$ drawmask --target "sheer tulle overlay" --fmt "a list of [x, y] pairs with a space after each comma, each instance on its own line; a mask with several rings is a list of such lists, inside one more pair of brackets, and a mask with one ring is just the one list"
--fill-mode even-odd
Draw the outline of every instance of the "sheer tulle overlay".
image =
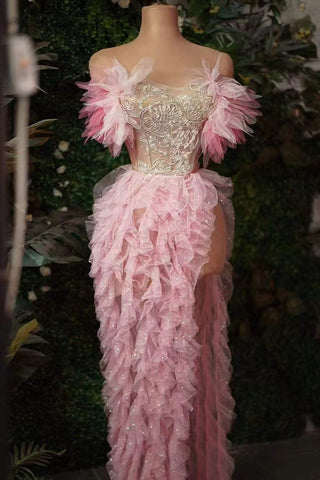
[[[86, 226], [91, 248], [90, 263], [90, 275], [94, 280], [95, 302], [102, 356], [100, 366], [104, 381], [102, 393], [109, 425], [108, 441], [111, 448], [106, 466], [110, 477], [119, 480], [183, 480], [226, 480], [231, 478], [234, 466], [229, 450], [227, 435], [235, 418], [234, 403], [228, 384], [232, 371], [227, 329], [229, 322], [227, 303], [232, 294], [232, 267], [229, 261], [232, 249], [234, 232], [234, 213], [231, 199], [233, 188], [231, 179], [204, 168], [183, 176], [147, 175], [136, 170], [129, 164], [115, 168], [95, 185], [93, 213], [87, 219]], [[207, 262], [215, 220], [214, 208], [219, 201], [222, 207], [227, 227], [227, 259], [221, 275], [200, 275], [202, 265]]]
[[[90, 244], [90, 276], [94, 279], [95, 301], [102, 355], [100, 365], [104, 381], [102, 393], [109, 426], [108, 441], [111, 448], [106, 466], [112, 480], [231, 480], [234, 464], [227, 435], [235, 418], [234, 401], [228, 386], [232, 371], [228, 337], [229, 320], [227, 306], [233, 291], [231, 257], [234, 234], [233, 187], [232, 180], [206, 168], [210, 159], [220, 164], [228, 147], [235, 148], [253, 133], [251, 126], [260, 114], [259, 95], [234, 79], [221, 74], [219, 66], [221, 51], [213, 68], [202, 57], [202, 67], [185, 68], [183, 86], [164, 85], [150, 80], [155, 60], [151, 57], [142, 57], [130, 72], [114, 57], [112, 67], [95, 68], [90, 82], [75, 82], [84, 91], [79, 118], [85, 118], [83, 137], [94, 139], [108, 148], [114, 157], [119, 155], [124, 143], [129, 153], [131, 164], [115, 168], [95, 185], [93, 212], [87, 219], [86, 226]], [[222, 208], [227, 229], [227, 255], [221, 274], [203, 274], [203, 267], [215, 252], [219, 255], [215, 213], [218, 203]], [[203, 168], [198, 169], [198, 158], [203, 153]]]

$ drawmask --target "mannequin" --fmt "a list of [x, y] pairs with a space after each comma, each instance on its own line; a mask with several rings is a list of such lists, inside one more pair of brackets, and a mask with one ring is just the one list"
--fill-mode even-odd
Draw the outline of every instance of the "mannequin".
[[[89, 66], [91, 78], [97, 81], [101, 78], [101, 67], [112, 67], [112, 58], [116, 57], [123, 66], [130, 72], [135, 64], [144, 56], [150, 56], [154, 58], [154, 66], [147, 80], [156, 82], [170, 86], [181, 88], [188, 80], [188, 71], [194, 67], [199, 67], [201, 57], [205, 58], [210, 65], [214, 65], [220, 52], [207, 47], [200, 46], [186, 40], [180, 32], [178, 24], [178, 13], [176, 7], [157, 3], [149, 6], [142, 7], [141, 27], [136, 39], [126, 44], [101, 50], [93, 54], [89, 61]], [[226, 227], [221, 205], [215, 206], [216, 226], [211, 238], [211, 246], [208, 263], [203, 265], [200, 276], [213, 273], [218, 274], [222, 270], [226, 255]], [[233, 63], [231, 58], [227, 53], [223, 53], [219, 64], [221, 73], [225, 76], [233, 77]], [[133, 152], [129, 152], [131, 163], [135, 163], [136, 159], [139, 155], [139, 150]], [[136, 223], [145, 211], [136, 211]]]
[[[132, 41], [120, 46], [100, 50], [92, 55], [89, 61], [90, 75], [98, 74], [100, 66], [111, 66], [111, 60], [114, 55], [130, 71], [140, 58], [144, 56], [152, 56], [155, 60], [153, 69], [148, 80], [179, 87], [185, 84], [186, 78], [186, 69], [194, 67], [201, 66], [201, 57], [207, 59], [210, 65], [214, 65], [220, 52], [207, 47], [200, 46], [186, 40], [180, 32], [178, 24], [178, 13], [176, 7], [162, 4], [154, 4], [150, 6], [142, 7], [141, 26], [137, 38]], [[220, 62], [220, 70], [223, 75], [233, 77], [233, 63], [231, 58], [227, 53], [223, 53]]]
[[[179, 30], [177, 9], [172, 6], [155, 4], [143, 7], [140, 34], [130, 43], [96, 52], [89, 60], [91, 81], [76, 84], [86, 90], [79, 118], [86, 118], [84, 137], [93, 139], [108, 147], [113, 157], [119, 156], [124, 142], [132, 162], [117, 167], [102, 178], [94, 188], [93, 212], [86, 221], [90, 250], [90, 275], [94, 280], [96, 317], [100, 323], [98, 334], [102, 356], [100, 366], [104, 381], [102, 393], [109, 426], [108, 433], [109, 452], [106, 466], [111, 480], [231, 480], [234, 464], [228, 450], [230, 443], [226, 436], [235, 417], [233, 399], [228, 384], [232, 369], [227, 330], [229, 322], [227, 304], [233, 291], [231, 256], [234, 233], [234, 211], [231, 199], [233, 188], [232, 179], [206, 168], [209, 158], [220, 164], [227, 149], [245, 141], [244, 134], [253, 132], [250, 126], [261, 113], [255, 92], [234, 80], [232, 60], [227, 54], [194, 44], [184, 39]], [[203, 155], [203, 168], [199, 168], [198, 161], [201, 151]]]

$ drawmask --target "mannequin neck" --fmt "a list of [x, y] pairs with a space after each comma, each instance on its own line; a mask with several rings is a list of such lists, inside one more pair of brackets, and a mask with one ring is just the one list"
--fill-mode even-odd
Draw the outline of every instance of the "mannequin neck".
[[154, 4], [150, 6], [146, 6], [142, 8], [141, 25], [139, 33], [136, 40], [151, 41], [151, 42], [158, 41], [162, 42], [165, 41], [184, 39], [179, 29], [178, 20], [178, 13], [176, 7], [162, 4]]

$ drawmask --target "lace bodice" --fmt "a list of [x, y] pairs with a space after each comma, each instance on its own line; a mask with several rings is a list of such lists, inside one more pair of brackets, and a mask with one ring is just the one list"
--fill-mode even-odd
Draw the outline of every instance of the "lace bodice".
[[131, 158], [134, 168], [148, 174], [169, 174], [182, 175], [190, 172], [194, 169], [196, 157], [200, 147], [200, 131], [203, 124], [214, 104], [214, 100], [211, 95], [208, 95], [202, 87], [196, 84], [187, 85], [182, 92], [171, 87], [144, 82], [136, 85], [133, 93], [126, 96], [120, 100], [122, 106], [128, 116], [128, 120], [135, 128], [135, 137], [136, 151], [135, 158]]
[[88, 139], [93, 138], [109, 147], [113, 156], [118, 156], [124, 142], [128, 149], [133, 168], [147, 174], [184, 175], [197, 169], [199, 154], [204, 153], [204, 167], [210, 158], [219, 164], [228, 146], [234, 148], [236, 144], [245, 142], [245, 134], [254, 132], [248, 125], [255, 123], [257, 115], [262, 115], [259, 109], [258, 95], [252, 90], [242, 85], [234, 79], [220, 74], [219, 62], [222, 51], [212, 71], [206, 59], [202, 59], [202, 68], [187, 69], [192, 73], [183, 87], [165, 85], [148, 80], [153, 64], [153, 57], [143, 57], [130, 72], [115, 58], [113, 68], [103, 67], [102, 76], [96, 82], [94, 78], [87, 82], [76, 82], [77, 86], [87, 90], [81, 99], [86, 103], [79, 113], [79, 118], [86, 117], [86, 128], [83, 134]]

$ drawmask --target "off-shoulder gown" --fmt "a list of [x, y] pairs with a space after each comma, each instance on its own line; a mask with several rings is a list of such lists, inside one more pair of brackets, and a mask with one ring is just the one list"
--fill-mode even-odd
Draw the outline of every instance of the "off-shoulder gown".
[[[223, 76], [219, 71], [220, 55], [213, 69], [202, 57], [202, 66], [190, 70], [190, 81], [180, 88], [147, 80], [154, 63], [153, 57], [142, 57], [130, 73], [114, 56], [112, 67], [104, 67], [102, 78], [75, 83], [84, 90], [79, 118], [85, 118], [83, 137], [95, 139], [109, 149], [113, 157], [118, 156], [124, 143], [130, 153], [131, 163], [119, 166], [105, 176], [95, 185], [93, 211], [86, 221], [90, 250], [90, 275], [93, 279], [101, 354], [100, 368], [104, 379], [102, 393], [108, 424], [108, 442], [111, 450], [107, 453], [106, 469], [113, 480], [230, 480], [234, 469], [234, 462], [229, 450], [231, 443], [227, 435], [236, 416], [229, 385], [232, 369], [227, 330], [229, 323], [227, 304], [233, 291], [231, 257], [234, 235], [233, 184], [231, 179], [207, 168], [209, 159], [220, 164], [227, 148], [246, 141], [245, 133], [252, 135], [253, 131], [250, 127], [261, 113], [257, 93], [232, 78]], [[227, 253], [224, 267], [220, 274], [200, 275], [202, 267], [208, 261], [215, 224], [214, 208], [220, 202], [227, 229]], [[198, 158], [203, 153], [203, 168], [199, 168]]]

